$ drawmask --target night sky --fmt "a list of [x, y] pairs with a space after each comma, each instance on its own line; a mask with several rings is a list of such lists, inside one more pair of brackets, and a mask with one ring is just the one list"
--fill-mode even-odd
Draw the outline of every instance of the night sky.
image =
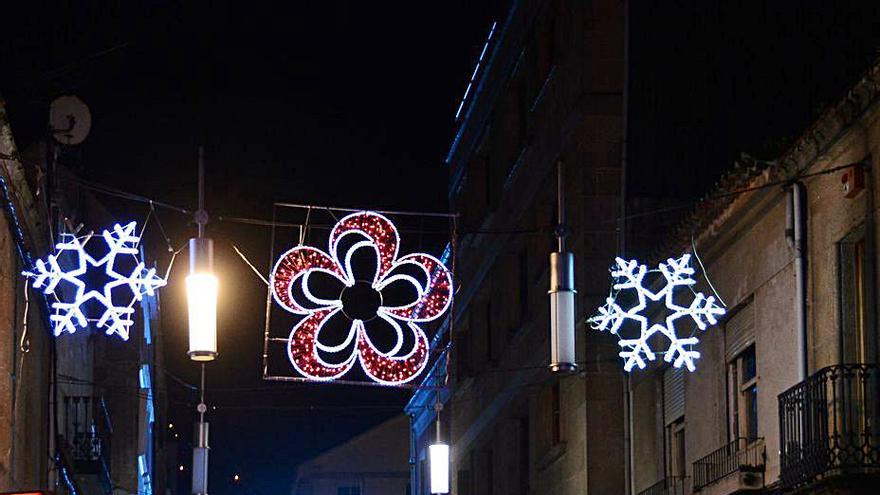
[[[343, 2], [309, 1], [245, 4], [171, 1], [131, 2], [34, 2], [19, 13], [6, 11], [0, 50], [0, 94], [5, 98], [20, 149], [42, 138], [49, 103], [58, 94], [75, 93], [90, 105], [93, 130], [71, 164], [87, 179], [186, 207], [195, 206], [196, 146], [203, 143], [207, 158], [207, 207], [213, 215], [270, 218], [273, 200], [381, 209], [446, 210], [447, 167], [443, 162], [454, 128], [454, 112], [492, 21], [503, 21], [508, 1], [478, 2], [461, 0], [438, 2]], [[630, 127], [631, 191], [637, 196], [670, 197], [686, 202], [705, 191], [737, 154], [744, 151], [770, 159], [857, 78], [877, 53], [880, 16], [875, 2], [792, 2], [691, 2], [634, 1], [632, 11]], [[207, 230], [217, 241], [217, 269], [221, 278], [220, 359], [208, 366], [208, 401], [212, 406], [212, 493], [287, 493], [298, 463], [399, 411], [409, 394], [391, 390], [269, 383], [260, 379], [265, 287], [230, 249], [233, 242], [266, 274], [269, 264], [269, 228], [214, 222]], [[197, 368], [186, 359], [185, 303], [181, 281], [186, 269], [185, 256], [175, 265], [171, 285], [162, 292], [163, 326], [169, 371], [190, 383], [197, 382]], [[193, 421], [193, 395], [171, 379], [169, 417], [187, 438]], [[159, 217], [176, 248], [195, 232], [187, 217], [159, 209]], [[144, 220], [146, 205], [102, 197], [117, 220]], [[169, 263], [164, 241], [153, 222], [145, 240], [162, 267]], [[241, 473], [248, 487], [232, 485], [232, 474]], [[181, 443], [182, 459], [189, 464], [189, 445]]]

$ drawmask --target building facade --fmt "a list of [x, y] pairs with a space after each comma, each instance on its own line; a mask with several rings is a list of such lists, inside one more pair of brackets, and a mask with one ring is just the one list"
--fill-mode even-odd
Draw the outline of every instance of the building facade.
[[297, 476], [292, 491], [292, 495], [409, 495], [408, 442], [409, 419], [404, 414], [391, 419], [344, 443], [300, 465], [297, 470]]
[[[67, 149], [44, 141], [19, 154], [3, 109], [0, 105], [0, 162], [2, 166], [2, 191], [5, 214], [0, 221], [0, 250], [2, 281], [0, 317], [6, 322], [0, 330], [0, 376], [0, 492], [45, 491], [83, 495], [147, 495], [165, 492], [163, 427], [164, 405], [164, 377], [158, 316], [159, 296], [146, 296], [136, 305], [128, 341], [106, 334], [93, 323], [72, 334], [65, 332], [55, 338], [50, 320], [52, 296], [31, 287], [21, 272], [32, 270], [34, 261], [54, 252], [52, 239], [59, 240], [59, 235], [85, 229], [99, 231], [115, 223], [96, 197], [76, 186], [64, 160]], [[151, 264], [141, 249], [139, 260]]]
[[513, 2], [507, 17], [494, 25], [457, 118], [459, 127], [449, 153], [451, 210], [459, 213], [454, 264], [459, 286], [453, 310], [435, 344], [448, 348], [406, 407], [413, 423], [411, 454], [413, 493], [430, 493], [426, 448], [434, 439], [436, 388], [442, 388], [441, 435], [452, 445], [451, 492], [464, 495], [513, 494], [620, 494], [625, 486], [624, 377], [616, 361], [616, 344], [584, 331], [582, 318], [577, 327], [577, 374], [550, 373], [549, 254], [556, 250], [557, 171], [562, 163], [568, 250], [575, 252], [578, 315], [600, 303], [608, 288], [589, 273], [606, 273], [618, 242], [616, 219], [620, 208], [621, 160], [624, 123], [623, 115], [625, 14], [624, 1], [524, 0]]
[[0, 333], [0, 492], [44, 490], [48, 488], [52, 454], [49, 428], [50, 366], [53, 345], [48, 321], [41, 312], [39, 297], [28, 291], [20, 273], [38, 253], [46, 252], [49, 246], [48, 227], [37, 197], [18, 153], [8, 121], [4, 103], [0, 100], [0, 193], [4, 211], [0, 218]]
[[693, 374], [659, 366], [632, 374], [634, 492], [638, 494], [827, 493], [876, 493], [880, 480], [878, 421], [880, 414], [880, 370], [877, 366], [877, 194], [880, 159], [880, 65], [876, 65], [835, 105], [825, 112], [779, 159], [772, 162], [745, 161], [729, 173], [684, 222], [657, 255], [661, 259], [692, 250], [692, 240], [705, 265], [706, 273], [729, 311], [722, 323], [701, 334], [698, 368]]

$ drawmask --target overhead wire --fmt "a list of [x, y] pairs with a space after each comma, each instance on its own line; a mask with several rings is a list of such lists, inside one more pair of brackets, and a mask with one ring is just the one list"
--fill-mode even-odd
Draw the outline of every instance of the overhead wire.
[[251, 269], [262, 282], [268, 286], [269, 286], [269, 281], [262, 274], [235, 244], [230, 243], [233, 250], [237, 253], [244, 263], [248, 265]]
[[[797, 181], [809, 178], [826, 175], [859, 166], [864, 167], [870, 167], [870, 164], [863, 160], [814, 172], [806, 173], [802, 173], [790, 178], [771, 181], [760, 185], [748, 187], [701, 198], [696, 200], [686, 202], [679, 205], [644, 211], [625, 216], [624, 219], [636, 219], [695, 207], [703, 203], [724, 199], [765, 189], [771, 188], [788, 186]], [[765, 162], [769, 165], [773, 162]], [[615, 223], [619, 219], [614, 219]]]

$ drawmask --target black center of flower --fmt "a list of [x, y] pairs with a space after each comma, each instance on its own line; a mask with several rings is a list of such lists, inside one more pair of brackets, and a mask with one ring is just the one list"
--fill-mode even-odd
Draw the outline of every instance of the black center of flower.
[[371, 283], [366, 281], [357, 281], [353, 286], [344, 288], [340, 296], [343, 306], [343, 312], [349, 319], [356, 320], [369, 321], [376, 317], [378, 308], [381, 306], [382, 300], [381, 293], [372, 288]]

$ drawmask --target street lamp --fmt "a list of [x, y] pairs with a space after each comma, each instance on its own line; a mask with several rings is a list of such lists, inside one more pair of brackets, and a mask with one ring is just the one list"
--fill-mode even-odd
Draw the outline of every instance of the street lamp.
[[435, 405], [436, 419], [436, 438], [434, 444], [429, 445], [428, 449], [428, 453], [430, 469], [430, 488], [432, 494], [445, 494], [449, 493], [449, 478], [450, 446], [442, 441], [441, 436], [440, 414], [442, 410], [442, 405], [439, 401], [439, 397]]
[[450, 449], [448, 444], [441, 443], [439, 442], [429, 446], [430, 478], [431, 494], [445, 494], [449, 493], [449, 467]]
[[217, 354], [217, 340], [216, 336], [217, 326], [216, 312], [217, 306], [218, 279], [213, 273], [213, 244], [212, 239], [200, 237], [189, 240], [190, 272], [186, 279], [186, 287], [188, 303], [189, 323], [189, 356], [193, 361], [206, 362], [214, 360]]
[[199, 147], [198, 182], [198, 209], [194, 215], [194, 220], [198, 227], [198, 237], [189, 240], [190, 273], [186, 279], [189, 321], [189, 355], [192, 360], [202, 362], [214, 361], [217, 354], [217, 322], [216, 318], [218, 281], [213, 272], [213, 240], [204, 236], [205, 225], [208, 221], [208, 215], [204, 206], [204, 155], [203, 148]]
[[575, 353], [575, 301], [574, 274], [574, 258], [572, 253], [565, 250], [565, 239], [569, 233], [565, 223], [563, 166], [561, 160], [558, 164], [558, 224], [556, 230], [556, 234], [558, 241], [558, 251], [550, 254], [550, 311], [551, 315], [550, 354], [550, 371], [555, 372], [572, 372], [577, 369]]
[[198, 227], [198, 237], [189, 240], [190, 273], [186, 280], [189, 323], [189, 355], [192, 361], [201, 362], [200, 401], [197, 407], [199, 419], [195, 429], [195, 440], [193, 448], [192, 495], [207, 495], [209, 438], [209, 425], [204, 418], [207, 407], [204, 399], [205, 377], [205, 363], [212, 361], [217, 357], [216, 320], [218, 281], [213, 272], [213, 240], [204, 237], [204, 228], [209, 219], [204, 206], [204, 151], [200, 146], [198, 165], [198, 208], [193, 218]]

